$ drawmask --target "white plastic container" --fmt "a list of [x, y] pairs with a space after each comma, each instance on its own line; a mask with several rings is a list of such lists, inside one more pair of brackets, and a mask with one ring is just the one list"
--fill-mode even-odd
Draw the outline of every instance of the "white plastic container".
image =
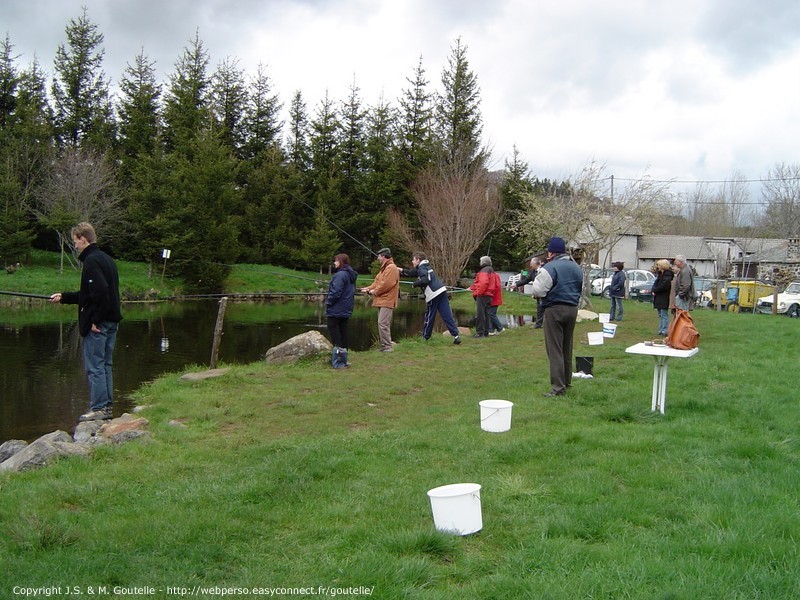
[[482, 520], [480, 496], [481, 485], [474, 483], [459, 483], [442, 486], [430, 490], [426, 493], [430, 499], [435, 528], [440, 531], [462, 535], [468, 535], [482, 530]]
[[602, 345], [604, 342], [604, 331], [598, 332], [588, 332], [588, 341], [589, 345]]
[[610, 313], [598, 313], [599, 322], [602, 323], [609, 323], [610, 321]]
[[480, 410], [480, 421], [481, 427], [484, 431], [495, 432], [504, 432], [510, 430], [513, 403], [509, 401], [497, 399], [487, 399], [479, 402]]
[[603, 336], [607, 338], [614, 338], [617, 326], [617, 325], [613, 323], [605, 323], [603, 326]]

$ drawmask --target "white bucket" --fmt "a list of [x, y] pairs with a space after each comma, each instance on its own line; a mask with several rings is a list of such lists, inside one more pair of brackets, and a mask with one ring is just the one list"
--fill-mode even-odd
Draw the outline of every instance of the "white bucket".
[[532, 295], [533, 293], [533, 284], [525, 284], [523, 288], [523, 293], [527, 295]]
[[460, 483], [442, 486], [432, 489], [427, 492], [430, 499], [435, 528], [440, 531], [462, 535], [472, 534], [482, 529], [482, 521], [480, 497], [481, 485], [474, 483]]
[[496, 399], [483, 400], [479, 402], [480, 410], [480, 418], [481, 428], [486, 431], [493, 432], [504, 432], [510, 430], [513, 403], [509, 401]]
[[617, 325], [613, 323], [605, 323], [603, 326], [603, 336], [607, 338], [614, 338], [617, 326]]
[[603, 345], [604, 331], [599, 332], [588, 332], [588, 339], [589, 345]]
[[600, 313], [598, 314], [599, 322], [602, 323], [609, 323], [610, 319], [610, 313]]

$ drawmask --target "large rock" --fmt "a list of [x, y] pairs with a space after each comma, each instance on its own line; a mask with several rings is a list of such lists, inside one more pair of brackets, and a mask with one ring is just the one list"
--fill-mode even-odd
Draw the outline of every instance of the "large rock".
[[0, 464], [23, 449], [28, 445], [28, 442], [21, 440], [8, 440], [0, 445]]
[[581, 309], [578, 311], [577, 322], [589, 321], [593, 321], [599, 319], [598, 313], [593, 312], [585, 309]]
[[18, 440], [12, 440], [0, 446], [0, 452], [12, 449], [10, 442], [16, 442], [12, 447], [17, 449], [8, 457], [0, 463], [0, 472], [15, 472], [42, 467], [62, 456], [88, 456], [95, 446], [107, 444], [119, 444], [151, 435], [146, 430], [149, 424], [147, 419], [126, 413], [108, 422], [94, 421], [79, 423], [75, 430], [75, 439], [64, 431], [57, 431], [44, 435], [28, 445]]
[[333, 348], [331, 343], [318, 331], [310, 331], [291, 338], [280, 344], [268, 350], [265, 357], [267, 362], [276, 364], [287, 363], [293, 363], [305, 358], [314, 357], [320, 355], [329, 355]]
[[145, 431], [149, 425], [149, 421], [144, 418], [135, 416], [125, 413], [120, 417], [102, 426], [100, 432], [101, 435], [115, 444], [120, 444], [141, 437], [149, 436], [149, 431]]
[[90, 451], [88, 445], [76, 443], [69, 434], [63, 431], [56, 431], [39, 438], [0, 464], [0, 472], [16, 472], [41, 467], [62, 456], [88, 455]]

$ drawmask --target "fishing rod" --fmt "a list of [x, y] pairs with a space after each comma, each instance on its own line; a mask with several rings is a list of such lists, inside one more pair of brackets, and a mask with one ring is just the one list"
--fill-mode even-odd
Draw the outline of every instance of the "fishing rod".
[[10, 291], [6, 291], [0, 290], [0, 295], [7, 295], [21, 297], [31, 298], [46, 299], [48, 300], [52, 297], [49, 295], [36, 294], [19, 292]]
[[320, 215], [324, 219], [331, 225], [355, 242], [374, 256], [377, 257], [377, 253], [362, 243], [329, 219], [324, 214], [320, 214], [316, 209], [305, 202], [305, 201], [293, 194], [292, 194], [296, 200], [300, 202], [316, 214]]

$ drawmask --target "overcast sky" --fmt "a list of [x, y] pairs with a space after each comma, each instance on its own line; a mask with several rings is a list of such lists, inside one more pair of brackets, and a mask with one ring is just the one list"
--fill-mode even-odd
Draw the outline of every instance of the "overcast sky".
[[163, 83], [197, 31], [211, 57], [211, 69], [230, 56], [250, 75], [263, 63], [285, 108], [296, 90], [301, 90], [312, 115], [326, 91], [335, 101], [345, 100], [354, 82], [365, 105], [375, 105], [381, 96], [395, 103], [421, 59], [432, 89], [440, 89], [440, 78], [456, 39], [460, 37], [481, 90], [484, 142], [493, 149], [493, 168], [501, 168], [515, 144], [534, 176], [565, 179], [594, 159], [618, 178], [637, 178], [646, 173], [656, 179], [725, 180], [737, 172], [749, 179], [763, 178], [776, 163], [800, 164], [800, 0], [359, 0], [1, 0], [0, 33], [8, 32], [22, 68], [35, 56], [50, 75], [57, 46], [66, 42], [64, 31], [70, 19], [78, 19], [84, 6], [105, 37], [105, 74], [116, 82], [141, 50], [155, 63]]

